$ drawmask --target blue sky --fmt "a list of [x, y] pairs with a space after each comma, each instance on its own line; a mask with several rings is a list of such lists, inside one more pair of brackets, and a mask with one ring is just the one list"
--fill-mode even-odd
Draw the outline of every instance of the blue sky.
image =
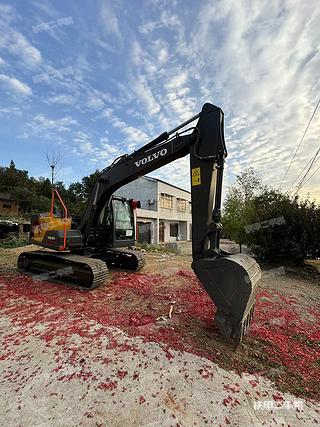
[[[68, 184], [108, 164], [118, 155], [132, 151], [160, 133], [170, 129], [199, 111], [204, 102], [213, 102], [225, 111], [225, 132], [228, 152], [225, 183], [229, 186], [240, 171], [252, 165], [267, 184], [278, 186], [320, 95], [319, 69], [320, 11], [317, 1], [209, 1], [123, 0], [105, 1], [45, 0], [4, 2], [0, 0], [0, 165], [6, 165], [13, 158], [18, 168], [27, 169], [32, 176], [49, 176], [46, 151], [61, 153], [63, 165], [58, 178]], [[282, 188], [288, 188], [319, 145], [320, 115], [318, 111]], [[184, 158], [159, 170], [152, 175], [189, 189], [188, 159]], [[320, 171], [308, 183], [301, 192], [320, 199]]]

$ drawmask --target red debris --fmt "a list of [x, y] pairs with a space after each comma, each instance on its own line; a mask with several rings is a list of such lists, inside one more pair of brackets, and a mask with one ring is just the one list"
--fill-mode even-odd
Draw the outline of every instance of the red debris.
[[113, 390], [113, 389], [117, 388], [117, 382], [110, 381], [108, 382], [100, 383], [98, 386], [99, 389], [109, 390]]
[[128, 372], [127, 371], [123, 371], [119, 370], [117, 373], [118, 378], [122, 379], [126, 377], [128, 374]]
[[[180, 285], [174, 288], [175, 307], [181, 312], [169, 322], [159, 325], [154, 319], [167, 312], [169, 295], [173, 291], [170, 281], [172, 277], [149, 274], [116, 272], [108, 285], [89, 292], [84, 292], [74, 288], [34, 280], [29, 277], [8, 273], [2, 279], [0, 290], [0, 305], [1, 313], [11, 318], [14, 325], [19, 327], [19, 336], [8, 333], [2, 341], [0, 360], [23, 358], [28, 359], [30, 355], [16, 355], [13, 345], [18, 346], [27, 341], [30, 334], [42, 340], [49, 348], [54, 345], [56, 364], [54, 371], [59, 372], [61, 381], [69, 381], [74, 378], [93, 379], [93, 374], [86, 367], [80, 347], [94, 341], [99, 345], [100, 339], [108, 334], [109, 348], [122, 352], [130, 351], [133, 355], [141, 352], [138, 348], [125, 342], [118, 343], [105, 328], [112, 326], [120, 327], [130, 336], [142, 336], [146, 342], [153, 341], [160, 343], [170, 362], [174, 357], [173, 349], [177, 351], [187, 351], [216, 362], [224, 366], [225, 362], [225, 352], [216, 350], [213, 339], [219, 339], [219, 335], [213, 324], [215, 309], [213, 302], [203, 289], [192, 271], [179, 270], [175, 275]], [[319, 389], [315, 385], [315, 379], [320, 377], [319, 354], [317, 346], [320, 339], [320, 306], [316, 304], [308, 309], [309, 319], [301, 318], [297, 298], [273, 289], [271, 293], [264, 290], [257, 293], [254, 320], [247, 338], [257, 341], [263, 346], [263, 352], [275, 366], [281, 366], [289, 377], [299, 376], [304, 384], [304, 391], [315, 398], [319, 396]], [[38, 372], [29, 372], [24, 371], [11, 380], [27, 381]], [[64, 375], [64, 370], [69, 364], [80, 369], [74, 377]], [[78, 335], [82, 338], [81, 345], [70, 346], [73, 335]], [[237, 360], [234, 368], [243, 371], [247, 369], [247, 364]], [[204, 367], [199, 373], [205, 378], [210, 378], [212, 373]], [[236, 392], [237, 388], [229, 384], [227, 391]], [[99, 326], [92, 332], [90, 321], [94, 322]], [[251, 387], [256, 387], [256, 381], [250, 380]], [[111, 359], [105, 358], [101, 363], [110, 363]], [[38, 325], [45, 325], [45, 329], [37, 329]], [[135, 297], [137, 304], [129, 304]], [[17, 299], [24, 302], [17, 305]], [[116, 299], [121, 295], [121, 303]]]
[[139, 404], [143, 404], [146, 400], [145, 400], [144, 396], [140, 396], [139, 399]]
[[153, 317], [149, 315], [144, 315], [140, 316], [134, 315], [136, 316], [131, 316], [129, 320], [129, 324], [134, 326], [138, 326], [145, 325], [149, 323], [154, 323], [154, 319]]

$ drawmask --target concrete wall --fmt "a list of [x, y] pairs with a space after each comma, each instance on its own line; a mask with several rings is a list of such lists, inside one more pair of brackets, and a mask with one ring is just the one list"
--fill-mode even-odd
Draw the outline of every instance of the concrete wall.
[[[169, 195], [173, 196], [173, 205], [172, 209], [165, 208], [159, 207], [158, 211], [160, 220], [164, 221], [165, 227], [165, 242], [169, 242], [176, 241], [176, 238], [170, 236], [170, 223], [178, 223], [178, 233], [184, 241], [191, 239], [190, 230], [190, 224], [192, 223], [192, 219], [191, 210], [189, 202], [191, 202], [191, 194], [184, 190], [175, 187], [160, 181], [158, 183], [158, 198], [160, 201], [161, 193], [169, 194]], [[187, 202], [186, 211], [181, 211], [177, 209], [177, 198], [186, 200]]]
[[[191, 201], [191, 194], [184, 190], [180, 189], [159, 181], [158, 184], [158, 199], [160, 200], [161, 193], [165, 193], [173, 196], [173, 209], [161, 208], [160, 205], [158, 210], [159, 214], [159, 217], [163, 219], [173, 220], [178, 221], [186, 221], [191, 222], [191, 212], [189, 204]], [[185, 212], [177, 210], [177, 197], [182, 199], [187, 200], [187, 208]]]
[[133, 198], [140, 201], [142, 209], [152, 211], [157, 211], [158, 206], [157, 189], [157, 181], [151, 178], [141, 177], [136, 180], [124, 186], [118, 190], [115, 194], [119, 196], [129, 198], [127, 199]]

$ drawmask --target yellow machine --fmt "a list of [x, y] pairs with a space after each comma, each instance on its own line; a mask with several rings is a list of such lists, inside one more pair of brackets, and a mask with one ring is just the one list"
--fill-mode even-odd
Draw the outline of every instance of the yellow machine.
[[[72, 217], [68, 217], [68, 211], [57, 189], [53, 188], [52, 193], [52, 197], [50, 213], [32, 215], [31, 219], [30, 238], [30, 243], [47, 247], [62, 251], [67, 248], [67, 237], [70, 233], [72, 221]], [[54, 213], [54, 206], [55, 196], [57, 196], [63, 208], [63, 212], [60, 216], [55, 214]]]
[[54, 242], [54, 237], [47, 236], [47, 242], [46, 239], [46, 233], [54, 230], [67, 231], [71, 230], [71, 224], [72, 218], [61, 218], [57, 216], [52, 216], [45, 214], [42, 217], [42, 214], [38, 214], [32, 217], [30, 233], [30, 243], [37, 244], [41, 244], [45, 243], [50, 245], [50, 240]]

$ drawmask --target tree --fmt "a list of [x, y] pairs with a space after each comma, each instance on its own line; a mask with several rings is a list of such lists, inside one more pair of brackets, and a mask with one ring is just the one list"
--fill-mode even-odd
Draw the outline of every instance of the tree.
[[100, 172], [98, 171], [100, 170], [96, 170], [96, 171], [88, 176], [83, 177], [82, 180], [82, 187], [83, 185], [82, 195], [85, 201], [87, 202], [91, 190]]
[[263, 187], [261, 178], [257, 176], [253, 168], [248, 168], [241, 174], [237, 175], [235, 184], [229, 189], [224, 206], [224, 215], [222, 220], [226, 234], [233, 240], [240, 245], [240, 253], [241, 251], [241, 246], [247, 241], [247, 237], [245, 229], [245, 226], [251, 223], [253, 215], [253, 210], [254, 208], [252, 203], [254, 196], [262, 191]]
[[[19, 202], [20, 214], [28, 216], [33, 212], [49, 212], [51, 204], [51, 197], [52, 183], [49, 178], [40, 177], [36, 178], [28, 176], [28, 171], [17, 169], [13, 160], [5, 167], [0, 167], [0, 192], [9, 193]], [[86, 207], [90, 192], [99, 174], [98, 170], [88, 176], [83, 177], [81, 181], [70, 184], [67, 189], [62, 181], [56, 181], [57, 173], [60, 167], [59, 156], [51, 155], [48, 159], [53, 174], [54, 184], [68, 209], [69, 214], [81, 215]]]

